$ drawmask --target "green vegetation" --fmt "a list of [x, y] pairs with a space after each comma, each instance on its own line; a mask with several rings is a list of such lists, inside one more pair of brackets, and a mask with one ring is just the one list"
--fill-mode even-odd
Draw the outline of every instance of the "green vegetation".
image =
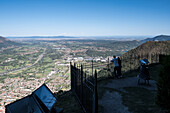
[[169, 55], [170, 53], [170, 41], [151, 41], [147, 42], [139, 46], [134, 49], [132, 49], [126, 53], [121, 56], [122, 62], [122, 71], [124, 71], [136, 69], [139, 67], [139, 60], [144, 59], [148, 59], [150, 63], [158, 63], [159, 61], [159, 55], [163, 54], [164, 55]]
[[70, 53], [70, 55], [73, 55], [77, 57], [82, 56], [98, 57], [99, 56], [106, 57], [108, 56], [119, 55], [117, 56], [121, 55], [127, 51], [133, 48], [134, 48], [139, 45], [139, 42], [137, 41], [122, 41], [106, 40], [65, 40], [67, 41], [62, 42], [64, 41], [59, 42], [59, 43], [64, 45], [69, 48], [71, 48], [71, 50], [78, 50], [78, 51], [74, 53]]
[[14, 48], [6, 49], [1, 52], [0, 53], [0, 62], [1, 64], [0, 69], [0, 73], [6, 72], [14, 70], [31, 65], [35, 62], [40, 54], [42, 54], [43, 50], [41, 48], [29, 46], [29, 48], [28, 45], [26, 47], [24, 46]]

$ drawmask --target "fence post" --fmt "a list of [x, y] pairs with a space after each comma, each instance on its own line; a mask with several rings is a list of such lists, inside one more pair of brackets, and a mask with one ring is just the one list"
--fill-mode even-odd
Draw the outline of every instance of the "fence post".
[[82, 104], [84, 103], [83, 99], [84, 101], [83, 97], [84, 98], [83, 94], [84, 96], [83, 89], [83, 85], [84, 87], [83, 80], [83, 66], [81, 64], [81, 92], [82, 100]]
[[130, 63], [129, 67], [129, 71], [133, 70], [131, 69], [131, 65], [132, 61], [131, 62], [132, 58], [132, 55], [130, 55], [130, 61], [129, 65]]
[[97, 71], [95, 69], [95, 74], [94, 87], [94, 102], [93, 113], [98, 113], [98, 98], [97, 85]]
[[[109, 60], [109, 56], [108, 59], [108, 71], [110, 71]], [[108, 76], [109, 78], [109, 74], [108, 72]]]
[[73, 91], [73, 83], [72, 70], [72, 63], [70, 61], [70, 73], [71, 85], [71, 91]]
[[[73, 77], [73, 81], [74, 89], [74, 93], [76, 93], [76, 90], [77, 80], [76, 76], [77, 77], [74, 72]], [[76, 64], [75, 62], [73, 67], [75, 68], [71, 68], [76, 72], [77, 75], [76, 67]]]
[[84, 78], [86, 84], [86, 77], [87, 79], [86, 74], [85, 72], [85, 80]]
[[92, 61], [92, 77], [93, 75], [93, 59]]

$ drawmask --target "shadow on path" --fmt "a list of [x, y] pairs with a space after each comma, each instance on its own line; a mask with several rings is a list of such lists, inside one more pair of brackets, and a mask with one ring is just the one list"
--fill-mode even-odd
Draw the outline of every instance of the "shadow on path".
[[[113, 91], [105, 90], [105, 92], [102, 97], [103, 98], [99, 99], [99, 105], [103, 107], [104, 109], [103, 108], [103, 113], [131, 113], [128, 111], [128, 107], [126, 107], [126, 106], [122, 104], [122, 98], [121, 94], [117, 93], [119, 92]], [[150, 82], [150, 86], [144, 85], [137, 85], [138, 78], [136, 77], [126, 77], [128, 78], [114, 79], [112, 80], [103, 86], [102, 87], [106, 89], [108, 88], [109, 89], [117, 90], [121, 91], [124, 89], [122, 88], [129, 87], [133, 87], [144, 88], [148, 90], [157, 90], [156, 83], [156, 81], [152, 80], [148, 81]], [[144, 81], [142, 80], [140, 81], [144, 83]]]

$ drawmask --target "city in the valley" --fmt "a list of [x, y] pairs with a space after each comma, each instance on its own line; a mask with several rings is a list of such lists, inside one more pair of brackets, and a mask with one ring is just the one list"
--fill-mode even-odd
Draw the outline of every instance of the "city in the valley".
[[1, 47], [0, 52], [0, 98], [1, 96], [0, 105], [0, 109], [4, 109], [4, 106], [16, 100], [28, 95], [33, 91], [44, 83], [46, 83], [49, 88], [54, 92], [61, 90], [66, 90], [70, 89], [70, 78], [69, 74], [70, 70], [69, 71], [70, 62], [89, 62], [92, 60], [98, 62], [106, 62], [107, 59], [113, 55], [120, 55], [135, 47], [139, 44], [139, 41], [126, 41], [104, 40], [84, 40], [80, 39], [54, 40], [23, 40], [19, 40], [11, 41], [17, 43], [10, 46], [5, 47]]

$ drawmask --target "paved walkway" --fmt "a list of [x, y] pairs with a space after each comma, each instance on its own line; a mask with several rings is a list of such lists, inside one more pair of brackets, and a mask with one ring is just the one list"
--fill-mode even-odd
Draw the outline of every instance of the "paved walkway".
[[[128, 107], [124, 106], [122, 103], [122, 96], [117, 92], [111, 93], [108, 91], [107, 90], [101, 99], [99, 99], [99, 105], [103, 106], [104, 108], [104, 113], [131, 113], [128, 111]], [[114, 89], [121, 90], [122, 92], [122, 88], [127, 87], [134, 87], [145, 88], [149, 90], [157, 90], [156, 86], [156, 82], [153, 80], [148, 81], [150, 82], [150, 86], [142, 85], [137, 85], [138, 78], [136, 77], [126, 77], [128, 78], [114, 79], [112, 81], [102, 87], [112, 88]], [[144, 83], [143, 79], [142, 81], [141, 79], [141, 84], [142, 82]]]

